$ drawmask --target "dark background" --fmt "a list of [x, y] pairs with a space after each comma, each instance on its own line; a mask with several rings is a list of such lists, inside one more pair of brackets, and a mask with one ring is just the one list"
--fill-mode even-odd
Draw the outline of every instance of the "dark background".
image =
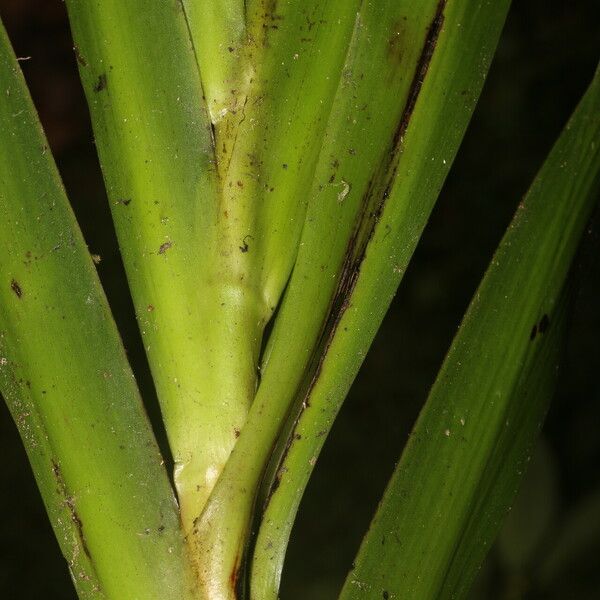
[[[396, 298], [320, 458], [303, 503], [291, 542], [281, 596], [286, 599], [334, 599], [405, 440], [470, 298], [516, 206], [593, 73], [600, 54], [600, 2], [596, 0], [515, 0], [486, 87], [453, 169]], [[478, 599], [600, 599], [600, 359], [600, 218], [596, 215], [582, 246], [573, 278], [576, 302], [558, 390], [521, 495], [499, 540], [483, 568], [473, 596]], [[78, 78], [64, 6], [60, 0], [0, 0], [0, 12], [19, 56], [32, 58], [21, 63], [68, 191], [91, 251], [102, 256], [99, 269], [144, 394], [154, 411], [155, 400], [141, 348], [99, 172], [86, 105]], [[66, 567], [49, 525], [16, 430], [3, 404], [0, 408], [0, 453], [3, 477], [0, 492], [0, 597], [10, 599], [74, 599]]]

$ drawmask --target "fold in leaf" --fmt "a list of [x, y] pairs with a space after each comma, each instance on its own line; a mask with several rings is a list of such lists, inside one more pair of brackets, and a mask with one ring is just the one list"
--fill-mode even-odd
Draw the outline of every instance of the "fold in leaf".
[[192, 598], [192, 580], [181, 533], [177, 505], [122, 345], [91, 258], [71, 210], [41, 127], [4, 29], [0, 25], [0, 231], [0, 388], [19, 430], [54, 529], [80, 598], [127, 600], [138, 598], [161, 600]]

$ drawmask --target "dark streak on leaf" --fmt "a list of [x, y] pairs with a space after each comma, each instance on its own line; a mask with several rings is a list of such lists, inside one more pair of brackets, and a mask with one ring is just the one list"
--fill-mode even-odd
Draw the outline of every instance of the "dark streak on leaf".
[[56, 461], [52, 459], [52, 470], [58, 486], [57, 489], [58, 493], [63, 497], [65, 506], [68, 508], [71, 518], [71, 519], [75, 526], [81, 546], [87, 557], [91, 560], [91, 555], [84, 536], [83, 528], [83, 524], [76, 510], [74, 500], [72, 496], [68, 494], [66, 485], [60, 467]]
[[545, 334], [550, 324], [550, 320], [547, 314], [544, 314], [541, 318], [539, 322], [533, 325], [532, 330], [530, 336], [530, 340], [533, 341], [539, 333], [541, 335]]
[[235, 560], [233, 568], [230, 574], [229, 580], [230, 588], [233, 594], [233, 598], [242, 598], [243, 594], [239, 588], [241, 583], [240, 579], [241, 567], [240, 554], [238, 553]]
[[281, 471], [277, 471], [277, 472], [273, 481], [271, 485], [271, 489], [270, 490], [271, 494], [275, 492], [281, 483], [282, 475]]
[[428, 28], [428, 32], [420, 58], [412, 81], [407, 103], [401, 120], [395, 134], [394, 141], [394, 146], [397, 147], [401, 142], [407, 128], [431, 62], [432, 57], [444, 22], [444, 11], [447, 0], [439, 0], [436, 12], [432, 21]]

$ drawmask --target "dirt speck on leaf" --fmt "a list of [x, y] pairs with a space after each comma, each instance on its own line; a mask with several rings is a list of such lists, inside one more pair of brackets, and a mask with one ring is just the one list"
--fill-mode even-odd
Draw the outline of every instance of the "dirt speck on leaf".
[[11, 284], [11, 288], [18, 298], [21, 298], [23, 294], [22, 289], [19, 283], [14, 279], [12, 279]]
[[242, 253], [247, 253], [249, 250], [248, 239], [253, 239], [252, 236], [248, 235], [243, 238], [242, 243], [242, 245], [238, 247]]
[[172, 242], [168, 241], [164, 243], [159, 247], [158, 254], [164, 254], [168, 249], [172, 247]]
[[76, 58], [77, 62], [83, 67], [87, 67], [87, 62], [82, 55], [77, 45], [74, 45], [73, 48]]
[[531, 331], [530, 335], [530, 339], [532, 342], [535, 338], [537, 334], [538, 328], [537, 329], [537, 324], [534, 324]]
[[94, 86], [93, 90], [97, 93], [102, 91], [106, 89], [107, 85], [107, 78], [106, 73], [102, 73], [98, 78], [96, 83]]

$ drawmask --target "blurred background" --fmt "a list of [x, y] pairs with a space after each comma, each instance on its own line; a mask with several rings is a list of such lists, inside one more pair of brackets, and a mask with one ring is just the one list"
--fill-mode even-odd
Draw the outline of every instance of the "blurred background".
[[[600, 2], [596, 0], [521, 0], [514, 3], [482, 97], [452, 171], [402, 285], [349, 396], [315, 469], [293, 534], [283, 579], [282, 599], [334, 599], [467, 304], [517, 204], [592, 75], [600, 55]], [[573, 315], [557, 393], [517, 502], [475, 585], [472, 599], [589, 600], [600, 598], [600, 218], [597, 213], [582, 245], [572, 279], [574, 291]], [[79, 81], [64, 5], [61, 0], [0, 0], [0, 14], [10, 35], [28, 83], [91, 252], [103, 257], [98, 267], [151, 415], [157, 417], [156, 401], [138, 335], [98, 165], [85, 101]], [[0, 406], [0, 454], [4, 474], [0, 490], [0, 599], [75, 599], [66, 567], [52, 534], [20, 440], [4, 404]]]

